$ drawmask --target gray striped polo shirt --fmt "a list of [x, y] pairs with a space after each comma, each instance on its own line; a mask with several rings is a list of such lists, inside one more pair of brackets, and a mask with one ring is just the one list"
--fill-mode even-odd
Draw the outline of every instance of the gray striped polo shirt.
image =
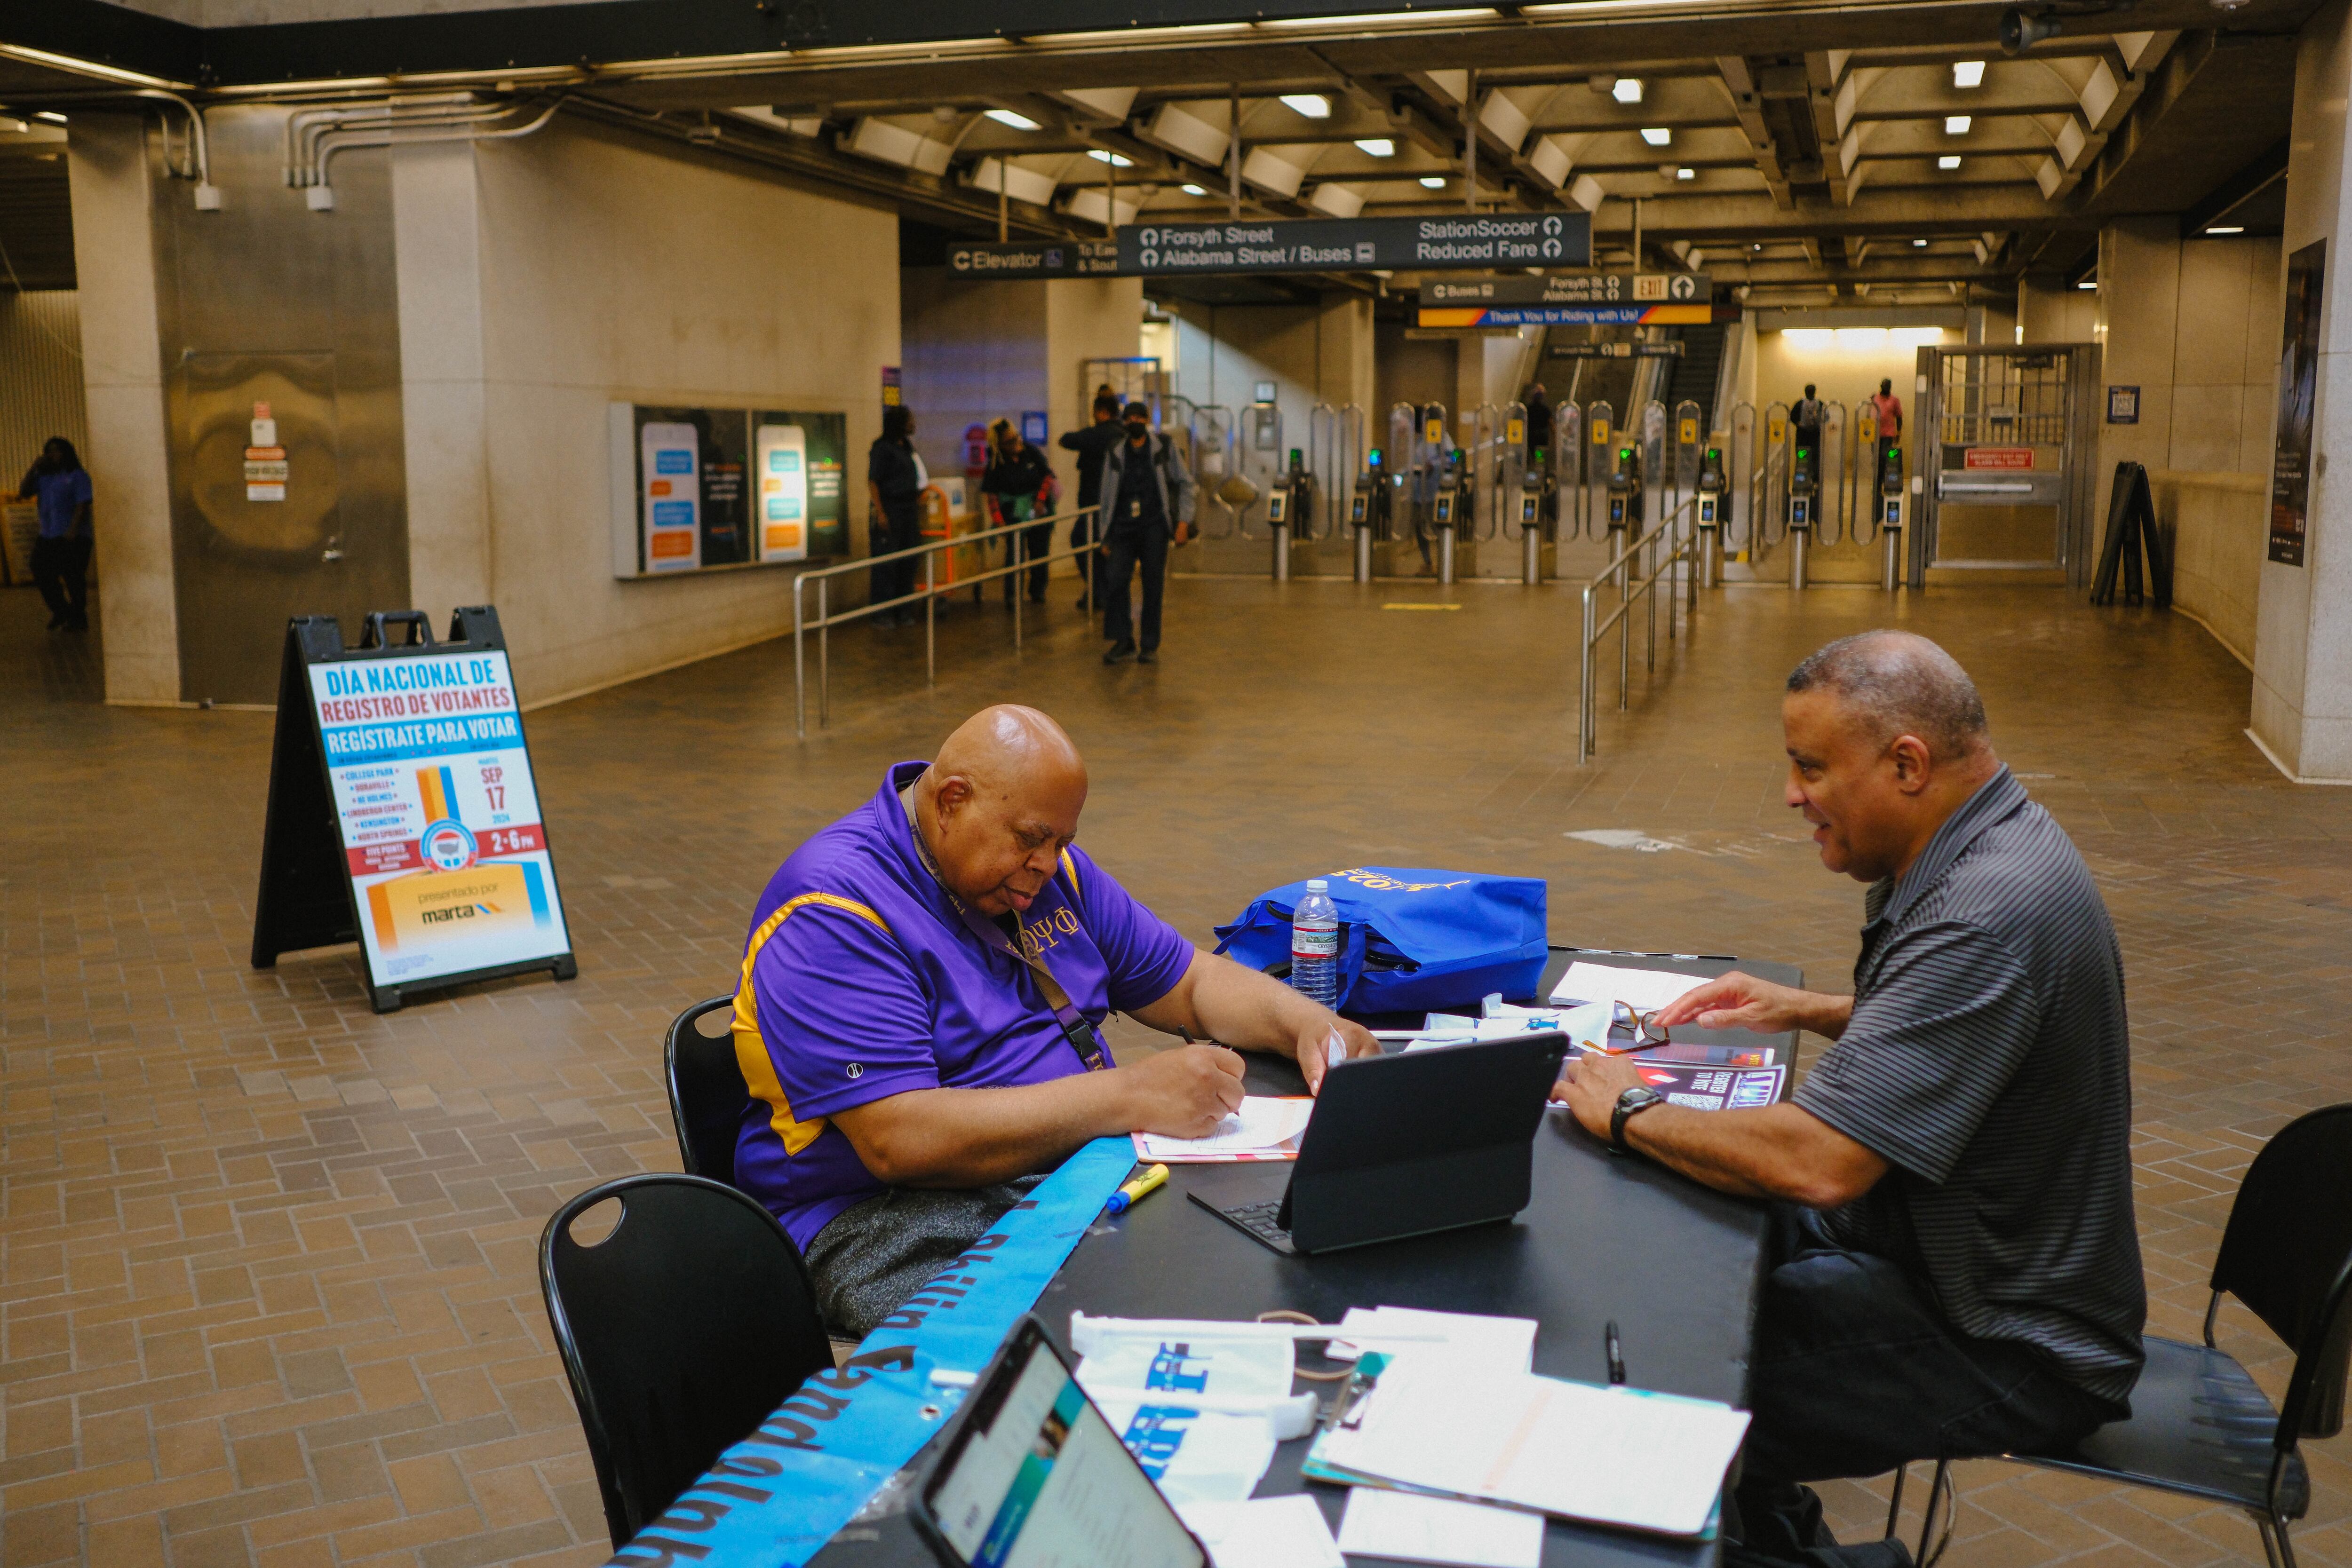
[[1851, 1024], [1795, 1091], [1794, 1102], [1888, 1161], [1892, 1169], [1867, 1195], [1824, 1216], [1838, 1244], [1895, 1260], [1928, 1290], [1951, 1325], [1966, 1337], [2021, 1342], [2047, 1354], [2077, 1387], [2121, 1405], [2139, 1374], [2146, 1298], [2133, 1207], [2128, 1033], [2119, 949], [2102, 898], [2071, 840], [2004, 768], [1947, 820], [1901, 880], [1884, 879], [1868, 892]]

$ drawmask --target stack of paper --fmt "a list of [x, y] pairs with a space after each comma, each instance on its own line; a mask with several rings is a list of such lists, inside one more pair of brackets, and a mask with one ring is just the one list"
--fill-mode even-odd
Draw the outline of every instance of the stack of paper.
[[[1279, 1436], [1302, 1436], [1311, 1421], [1313, 1396], [1293, 1396], [1294, 1348], [1289, 1339], [1245, 1332], [1261, 1326], [1203, 1322], [1173, 1333], [1160, 1327], [1129, 1328], [1113, 1320], [1097, 1322], [1075, 1376], [1160, 1491], [1174, 1504], [1248, 1499], [1272, 1460]], [[1297, 1415], [1295, 1425], [1276, 1429], [1285, 1415]], [[1306, 1404], [1307, 1411], [1291, 1411], [1294, 1401]]]
[[1180, 1139], [1143, 1133], [1131, 1134], [1139, 1162], [1175, 1164], [1294, 1160], [1315, 1103], [1310, 1097], [1245, 1097], [1238, 1111], [1228, 1115], [1210, 1135], [1196, 1139]]
[[1708, 1530], [1727, 1471], [1749, 1422], [1748, 1414], [1714, 1402], [1561, 1381], [1530, 1375], [1465, 1376], [1441, 1360], [1417, 1361], [1408, 1354], [1389, 1364], [1339, 1426], [1327, 1430], [1311, 1449], [1303, 1472], [1316, 1479], [1426, 1492], [1678, 1537], [1697, 1538]]
[[1605, 1042], [1611, 1013], [1607, 1005], [1577, 1009], [1521, 1007], [1505, 1002], [1497, 992], [1484, 998], [1479, 1017], [1441, 1013], [1428, 1014], [1423, 1029], [1408, 1038], [1405, 1049], [1411, 1051], [1507, 1038], [1557, 1030], [1570, 1034], [1572, 1040], [1590, 1049], [1605, 1049], [1605, 1043], [1587, 1045], [1589, 1040]]
[[1552, 991], [1550, 1000], [1557, 1003], [1622, 1002], [1643, 1011], [1658, 1008], [1708, 982], [1706, 978], [1649, 969], [1624, 968], [1582, 962], [1572, 963]]
[[1209, 1550], [1214, 1568], [1347, 1568], [1314, 1498], [1302, 1493], [1234, 1502], [1178, 1504], [1179, 1516]]
[[[1409, 1356], [1418, 1361], [1442, 1358], [1460, 1374], [1492, 1375], [1527, 1375], [1531, 1369], [1533, 1346], [1538, 1326], [1536, 1320], [1437, 1312], [1390, 1306], [1349, 1308], [1339, 1327], [1360, 1332], [1370, 1338], [1375, 1331], [1439, 1336], [1431, 1342], [1387, 1341], [1393, 1357]], [[1331, 1342], [1327, 1354], [1334, 1360], [1356, 1360], [1360, 1347], [1345, 1340]]]

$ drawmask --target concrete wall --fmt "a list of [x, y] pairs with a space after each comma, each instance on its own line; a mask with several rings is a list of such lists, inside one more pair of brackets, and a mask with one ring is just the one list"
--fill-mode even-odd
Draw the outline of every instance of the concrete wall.
[[1047, 352], [1047, 284], [1041, 280], [960, 278], [942, 267], [909, 267], [900, 273], [901, 391], [917, 421], [916, 444], [934, 478], [964, 473], [964, 431], [971, 424], [1017, 417], [1023, 410], [1053, 409]]
[[2021, 280], [2014, 331], [2020, 344], [2059, 343], [2084, 343], [2096, 340], [2098, 323], [2098, 291], [2077, 288], [2057, 280], [2027, 277]]
[[2269, 482], [2265, 475], [2159, 470], [2151, 472], [2151, 492], [2160, 528], [2170, 541], [2174, 559], [2174, 608], [2199, 620], [2233, 654], [2252, 666], [2256, 647], [2260, 583], [2269, 515]]
[[2097, 305], [2105, 384], [2140, 387], [2139, 420], [2136, 425], [2103, 424], [2099, 472], [2110, 473], [2117, 461], [2137, 460], [2153, 471], [2269, 474], [2281, 328], [2281, 259], [2277, 239], [2240, 237], [2179, 239], [2176, 219], [2166, 217], [2118, 221], [2103, 231]]
[[180, 666], [171, 516], [171, 489], [158, 308], [158, 280], [144, 122], [139, 115], [75, 114], [68, 151], [89, 443], [84, 457], [93, 479], [97, 559], [106, 591], [100, 597], [108, 701], [170, 704], [180, 700]]
[[[1237, 411], [1253, 401], [1257, 382], [1273, 381], [1282, 414], [1284, 445], [1307, 448], [1309, 413], [1318, 401], [1339, 407], [1352, 401], [1363, 406], [1374, 423], [1377, 397], [1370, 300], [1335, 292], [1318, 304], [1210, 307], [1180, 300], [1169, 307], [1175, 317], [1178, 368], [1173, 391], [1200, 404], [1219, 404]], [[1269, 455], [1252, 453], [1251, 472]]]
[[1367, 406], [1379, 410], [1376, 422], [1385, 434], [1387, 410], [1399, 402], [1419, 405], [1433, 400], [1450, 405], [1454, 400], [1460, 346], [1456, 340], [1408, 338], [1405, 326], [1396, 323], [1380, 323], [1374, 336], [1376, 360], [1373, 401]]
[[[1918, 334], [1908, 329], [1843, 329], [1832, 331], [1801, 329], [1756, 333], [1754, 402], [1759, 412], [1775, 401], [1794, 405], [1808, 382], [1816, 384], [1822, 400], [1845, 404], [1852, 428], [1859, 428], [1863, 404], [1877, 392], [1880, 380], [1891, 380], [1895, 392], [1902, 400], [1907, 423], [1914, 401]], [[1958, 341], [1958, 334], [1944, 330], [1936, 340], [1948, 345]]]
[[2313, 439], [2313, 465], [2304, 563], [2298, 567], [2265, 560], [2261, 565], [2251, 732], [2290, 778], [2352, 782], [2352, 489], [2328, 473], [2330, 454], [2340, 445], [2352, 459], [2352, 309], [2347, 309], [2347, 276], [2352, 276], [2352, 214], [2342, 200], [2347, 99], [2352, 100], [2352, 5], [2331, 0], [2302, 29], [2297, 56], [2282, 255], [2288, 256], [2317, 240], [2327, 243], [2327, 267]]
[[[846, 413], [852, 549], [863, 548], [863, 456], [879, 429], [879, 369], [900, 359], [896, 220], [890, 214], [784, 187], [736, 166], [641, 144], [621, 133], [561, 123], [532, 138], [460, 150], [451, 161], [401, 165], [396, 184], [406, 402], [432, 416], [409, 454], [415, 597], [437, 619], [457, 601], [499, 605], [526, 700], [540, 703], [782, 632], [791, 625], [790, 570], [751, 569], [649, 580], [615, 580], [610, 565], [607, 403], [834, 409]], [[444, 510], [425, 518], [428, 493]]]

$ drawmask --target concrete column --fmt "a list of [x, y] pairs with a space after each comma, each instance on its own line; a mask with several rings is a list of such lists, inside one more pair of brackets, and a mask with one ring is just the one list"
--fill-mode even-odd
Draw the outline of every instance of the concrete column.
[[[1142, 287], [1140, 278], [1088, 277], [1049, 280], [1036, 286], [1044, 291], [1045, 395], [1041, 406], [1048, 410], [1054, 435], [1089, 423], [1093, 384], [1082, 381], [1081, 365], [1089, 359], [1137, 357], [1140, 354]], [[1075, 479], [1065, 486], [1075, 492]], [[1056, 467], [1069, 473], [1066, 463]]]
[[2054, 277], [2028, 276], [2020, 281], [2017, 325], [2021, 344], [2093, 342], [2096, 326], [2096, 302], [2091, 291], [2075, 288]]
[[125, 704], [176, 704], [181, 698], [167, 432], [149, 159], [142, 117], [75, 112], [68, 148], [89, 434], [85, 460], [92, 475], [107, 700]]
[[398, 300], [411, 597], [438, 626], [456, 605], [490, 603], [496, 599], [482, 323], [479, 205], [476, 149], [468, 142], [396, 147], [391, 153], [395, 267]]
[[2251, 734], [2285, 774], [2303, 781], [2352, 783], [2352, 472], [2340, 480], [2329, 472], [2332, 452], [2340, 445], [2352, 462], [2352, 201], [2346, 193], [2347, 101], [2352, 95], [2352, 4], [2331, 0], [2302, 28], [2297, 57], [2282, 259], [2315, 242], [2325, 242], [2326, 268], [2304, 564], [2294, 566], [2265, 560], [2261, 567]]
[[[1323, 295], [1319, 307], [1315, 386], [1319, 399], [1339, 409], [1351, 402], [1366, 410], [1368, 426], [1377, 423], [1374, 391], [1374, 329], [1371, 298], [1360, 294], [1335, 291]], [[1374, 434], [1371, 443], [1376, 445], [1383, 437]]]

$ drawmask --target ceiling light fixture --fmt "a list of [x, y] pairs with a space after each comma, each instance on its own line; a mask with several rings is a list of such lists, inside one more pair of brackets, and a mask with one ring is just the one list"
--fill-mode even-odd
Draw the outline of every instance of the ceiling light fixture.
[[1677, 168], [1675, 172], [1675, 179], [1679, 181], [1690, 181], [1696, 179], [1696, 172], [1693, 168], [1685, 166]]
[[1419, 183], [1425, 188], [1434, 190], [1443, 188], [1446, 183], [1444, 177], [1433, 175], [1420, 177]]
[[1618, 103], [1630, 105], [1641, 103], [1643, 98], [1643, 84], [1641, 79], [1633, 78], [1618, 78], [1613, 82], [1611, 89], [1612, 95]]
[[1329, 118], [1331, 111], [1331, 100], [1325, 95], [1314, 93], [1280, 94], [1280, 101], [1303, 117], [1318, 120]]
[[1098, 162], [1107, 163], [1115, 168], [1126, 168], [1133, 166], [1131, 159], [1100, 149], [1093, 149], [1088, 152], [1089, 158]]
[[2095, 278], [2088, 278], [2077, 283], [2077, 288], [2083, 290], [2095, 290], [2098, 286]]
[[1040, 122], [1016, 111], [1003, 109], [990, 109], [984, 111], [985, 117], [996, 122], [1019, 131], [1033, 131], [1041, 129]]
[[1392, 156], [1395, 152], [1395, 141], [1391, 138], [1367, 138], [1355, 140], [1354, 145], [1362, 152], [1371, 156], [1383, 158]]
[[1948, 171], [1956, 171], [1961, 167], [1962, 160], [1959, 155], [1942, 155], [1937, 158], [1937, 165], [1939, 170]]
[[1972, 117], [1966, 115], [1952, 115], [1945, 118], [1944, 130], [1948, 135], [1965, 135], [1971, 130]]
[[2218, 225], [2209, 227], [2202, 232], [2209, 235], [2242, 235], [2245, 232], [2242, 225]]
[[1914, 248], [1927, 248], [1930, 242], [1924, 238], [1915, 238], [1911, 243]]
[[68, 118], [64, 113], [51, 110], [36, 111], [35, 118], [48, 122], [61, 125], [68, 123]]
[[1951, 68], [1952, 83], [1955, 88], [1964, 89], [1979, 88], [1982, 82], [1987, 62], [1982, 60], [1953, 61]]
[[1207, 193], [1205, 188], [1197, 184], [1189, 183], [1182, 184], [1180, 188], [1183, 193], [1192, 196], [1202, 196]]
[[1644, 127], [1640, 131], [1641, 138], [1648, 144], [1654, 146], [1666, 146], [1671, 141], [1671, 129], [1666, 127]]

